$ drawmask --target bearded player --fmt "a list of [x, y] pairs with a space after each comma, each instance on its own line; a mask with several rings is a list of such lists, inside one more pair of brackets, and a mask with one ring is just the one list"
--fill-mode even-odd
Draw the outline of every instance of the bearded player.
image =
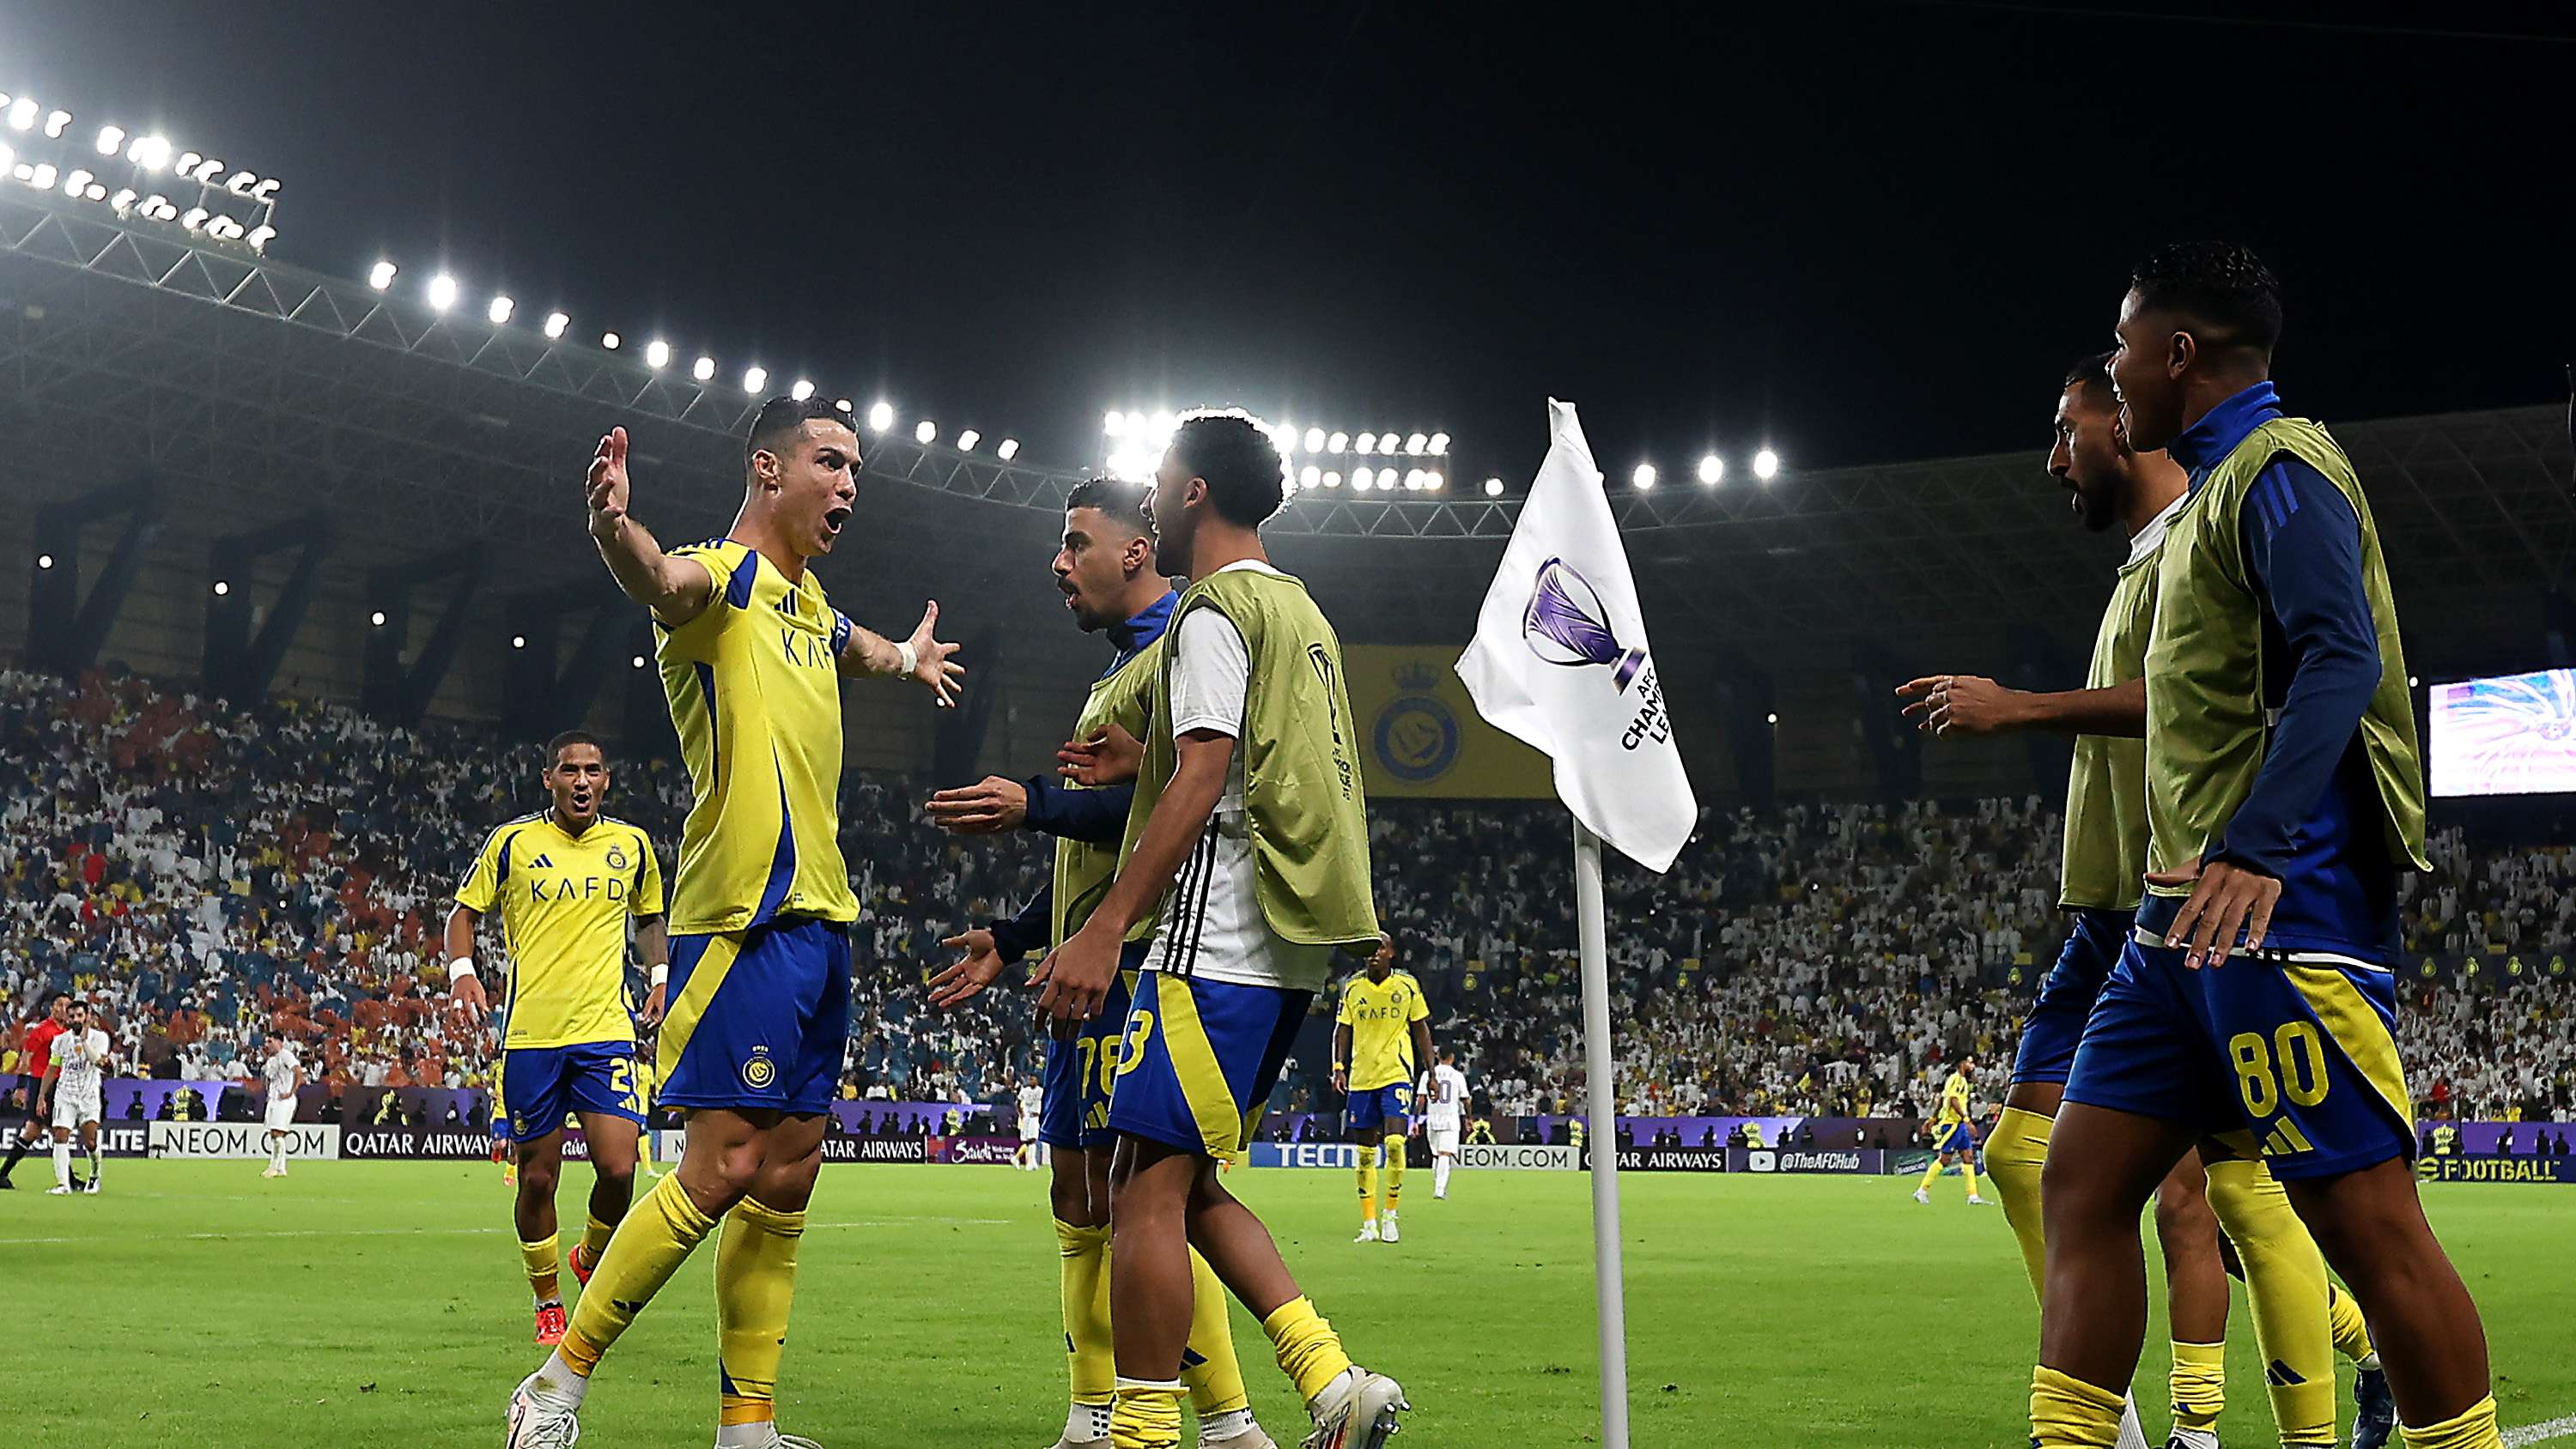
[[2425, 868], [2423, 778], [2395, 608], [2369, 503], [2351, 462], [2321, 425], [2284, 416], [2268, 372], [2282, 317], [2277, 281], [2252, 253], [2220, 242], [2161, 248], [2131, 276], [2109, 369], [2129, 447], [2166, 450], [2187, 471], [2192, 501], [2174, 515], [2158, 555], [2153, 622], [2145, 652], [2147, 889], [2134, 929], [2087, 1020], [2067, 1079], [2044, 1174], [2046, 1303], [2030, 1403], [2035, 1446], [2106, 1444], [2144, 1332], [2138, 1211], [2149, 1190], [2195, 1142], [2216, 1135], [2237, 1157], [2263, 1156], [2331, 1263], [2348, 1280], [2382, 1343], [2405, 1442], [2416, 1449], [2491, 1449], [2500, 1444], [2478, 1311], [2423, 1217], [2409, 1160], [2416, 1141], [2393, 1028], [2398, 871]]
[[672, 891], [667, 1015], [657, 1040], [661, 1101], [687, 1112], [683, 1158], [618, 1225], [552, 1356], [511, 1396], [509, 1449], [565, 1449], [578, 1435], [577, 1413], [601, 1358], [703, 1239], [724, 1221], [713, 1274], [718, 1320], [718, 1449], [771, 1449], [790, 1444], [775, 1427], [775, 1388], [795, 1282], [797, 1248], [819, 1163], [825, 1116], [847, 1050], [851, 989], [848, 929], [858, 910], [838, 841], [837, 787], [843, 763], [841, 676], [910, 677], [950, 706], [962, 669], [934, 636], [935, 602], [906, 642], [863, 630], [831, 607], [808, 565], [829, 552], [853, 514], [860, 454], [853, 429], [830, 404], [776, 397], [762, 405], [745, 438], [745, 500], [726, 537], [668, 552], [629, 513], [628, 434], [620, 427], [601, 440], [586, 482], [590, 535], [623, 592], [652, 612], [662, 679], [694, 792]]
[[[2042, 1172], [2053, 1122], [2084, 1025], [2132, 927], [2146, 869], [2143, 659], [2153, 619], [2159, 550], [2188, 493], [2186, 473], [2163, 453], [2136, 453], [2119, 434], [2105, 352], [2072, 368], [2058, 398], [2049, 466], [2089, 532], [2119, 527], [2129, 539], [2082, 691], [2028, 694], [1974, 676], [1936, 676], [1903, 686], [1908, 713], [1937, 735], [2041, 731], [2073, 735], [2060, 903], [2075, 916], [2073, 931], [2025, 1020], [2004, 1111], [1988, 1145], [1988, 1163], [2037, 1292], [2043, 1292]], [[2331, 1444], [2337, 1431], [2329, 1345], [2357, 1362], [2355, 1449], [2377, 1449], [2394, 1429], [2394, 1410], [2359, 1308], [2326, 1280], [2322, 1256], [2267, 1167], [2211, 1142], [2184, 1154], [2155, 1191], [2156, 1226], [2166, 1277], [2175, 1445], [2195, 1449], [2213, 1446], [2225, 1395], [2224, 1349], [2231, 1268], [2246, 1280], [2277, 1428], [2286, 1445]]]
[[1258, 530], [1287, 496], [1282, 456], [1257, 423], [1239, 412], [1185, 417], [1157, 468], [1152, 506], [1158, 569], [1193, 579], [1174, 610], [1141, 744], [1117, 730], [1069, 745], [1067, 768], [1094, 784], [1115, 776], [1136, 780], [1123, 863], [1101, 901], [1031, 979], [1044, 985], [1039, 1005], [1060, 1020], [1092, 1020], [1116, 984], [1130, 932], [1151, 921], [1151, 942], [1135, 985], [1112, 1097], [1112, 1323], [1116, 1345], [1115, 1449], [1174, 1449], [1194, 1289], [1190, 1248], [1259, 1319], [1314, 1421], [1312, 1449], [1377, 1449], [1394, 1430], [1404, 1394], [1393, 1380], [1353, 1366], [1337, 1335], [1298, 1288], [1261, 1221], [1221, 1185], [1218, 1168], [1245, 1148], [1336, 949], [1376, 941], [1365, 807], [1337, 636], [1300, 581], [1271, 567]]
[[1363, 1223], [1356, 1242], [1400, 1242], [1398, 1214], [1408, 1146], [1416, 1072], [1432, 1060], [1427, 1004], [1413, 975], [1395, 969], [1396, 953], [1391, 936], [1382, 933], [1364, 969], [1347, 981], [1340, 1000], [1333, 1037], [1332, 1085], [1345, 1095], [1345, 1130], [1357, 1149], [1357, 1185]]
[[[1048, 1151], [1072, 1402], [1057, 1449], [1107, 1449], [1115, 1383], [1109, 1304], [1110, 1094], [1129, 993], [1146, 946], [1141, 930], [1126, 946], [1111, 1002], [1097, 1017], [1050, 1033], [1037, 1132]], [[984, 989], [1008, 963], [1060, 943], [1082, 924], [1116, 872], [1133, 790], [1124, 784], [1093, 788], [1038, 776], [1021, 783], [995, 777], [931, 797], [929, 812], [944, 828], [964, 836], [1027, 829], [1055, 837], [1054, 879], [1015, 918], [963, 933], [944, 943], [967, 954], [931, 980], [934, 1004], [950, 1008]], [[1077, 627], [1107, 637], [1114, 651], [1108, 667], [1090, 688], [1074, 737], [1087, 738], [1113, 723], [1132, 735], [1146, 729], [1147, 702], [1160, 666], [1160, 646], [1178, 596], [1156, 566], [1143, 496], [1133, 488], [1094, 479], [1068, 494], [1064, 534], [1051, 568]], [[1203, 1443], [1262, 1449], [1272, 1444], [1254, 1420], [1232, 1339], [1224, 1289], [1199, 1255], [1192, 1252], [1193, 1302], [1184, 1372]]]
[[562, 1299], [556, 1197], [567, 1111], [579, 1120], [594, 1175], [583, 1236], [569, 1257], [576, 1278], [586, 1284], [630, 1204], [645, 1120], [644, 1094], [633, 1070], [637, 1020], [629, 1011], [626, 978], [630, 919], [649, 974], [643, 1025], [659, 1022], [666, 1000], [668, 953], [662, 871], [649, 839], [640, 828], [601, 813], [611, 776], [601, 742], [575, 730], [550, 741], [539, 780], [552, 802], [547, 810], [508, 821], [488, 834], [460, 886], [445, 931], [453, 1002], [476, 1019], [489, 1008], [474, 958], [477, 927], [487, 913], [500, 913], [510, 968], [498, 1102], [515, 1168], [514, 1226], [535, 1305], [537, 1343], [560, 1343], [568, 1321]]

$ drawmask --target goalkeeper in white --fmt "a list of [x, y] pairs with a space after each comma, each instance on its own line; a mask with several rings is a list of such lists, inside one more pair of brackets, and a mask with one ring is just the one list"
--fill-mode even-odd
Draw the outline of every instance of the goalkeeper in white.
[[1425, 1133], [1433, 1158], [1435, 1199], [1445, 1199], [1448, 1181], [1456, 1158], [1469, 1095], [1469, 1082], [1457, 1065], [1455, 1050], [1440, 1051], [1437, 1064], [1425, 1074], [1416, 1094], [1417, 1112], [1415, 1120]]

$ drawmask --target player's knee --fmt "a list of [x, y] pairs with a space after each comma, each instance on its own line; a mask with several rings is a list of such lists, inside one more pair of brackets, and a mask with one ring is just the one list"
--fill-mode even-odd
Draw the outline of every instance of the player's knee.
[[1056, 1164], [1051, 1178], [1049, 1191], [1051, 1211], [1057, 1220], [1074, 1227], [1094, 1227], [1102, 1224], [1094, 1220], [1092, 1184], [1087, 1166], [1078, 1156], [1059, 1151], [1055, 1156]]
[[560, 1171], [558, 1162], [540, 1159], [523, 1160], [518, 1166], [518, 1184], [521, 1197], [528, 1199], [551, 1198], [557, 1188]]

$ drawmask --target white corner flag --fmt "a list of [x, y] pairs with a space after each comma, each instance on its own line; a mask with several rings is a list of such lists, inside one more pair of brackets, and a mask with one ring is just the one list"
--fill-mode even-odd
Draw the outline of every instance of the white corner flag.
[[1481, 612], [1475, 638], [1455, 668], [1484, 719], [1552, 757], [1556, 792], [1580, 822], [1638, 863], [1658, 872], [1666, 871], [1695, 828], [1697, 804], [1673, 735], [1627, 558], [1574, 405], [1550, 400], [1552, 445], [1533, 483]]
[[1603, 839], [1657, 873], [1667, 870], [1695, 828], [1697, 805], [1674, 738], [1621, 540], [1574, 406], [1550, 400], [1552, 445], [1527, 496], [1479, 618], [1475, 639], [1455, 667], [1483, 718], [1552, 757], [1555, 790], [1576, 818], [1574, 854], [1594, 1215], [1604, 1449], [1628, 1449], [1628, 1433], [1614, 1066], [1611, 1048], [1600, 844]]

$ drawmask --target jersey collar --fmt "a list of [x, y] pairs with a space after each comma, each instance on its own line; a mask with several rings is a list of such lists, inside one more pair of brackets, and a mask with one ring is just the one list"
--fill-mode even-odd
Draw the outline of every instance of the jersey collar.
[[1168, 591], [1127, 620], [1109, 626], [1106, 631], [1118, 651], [1110, 668], [1112, 673], [1160, 638], [1167, 629], [1179, 596], [1176, 591]]

